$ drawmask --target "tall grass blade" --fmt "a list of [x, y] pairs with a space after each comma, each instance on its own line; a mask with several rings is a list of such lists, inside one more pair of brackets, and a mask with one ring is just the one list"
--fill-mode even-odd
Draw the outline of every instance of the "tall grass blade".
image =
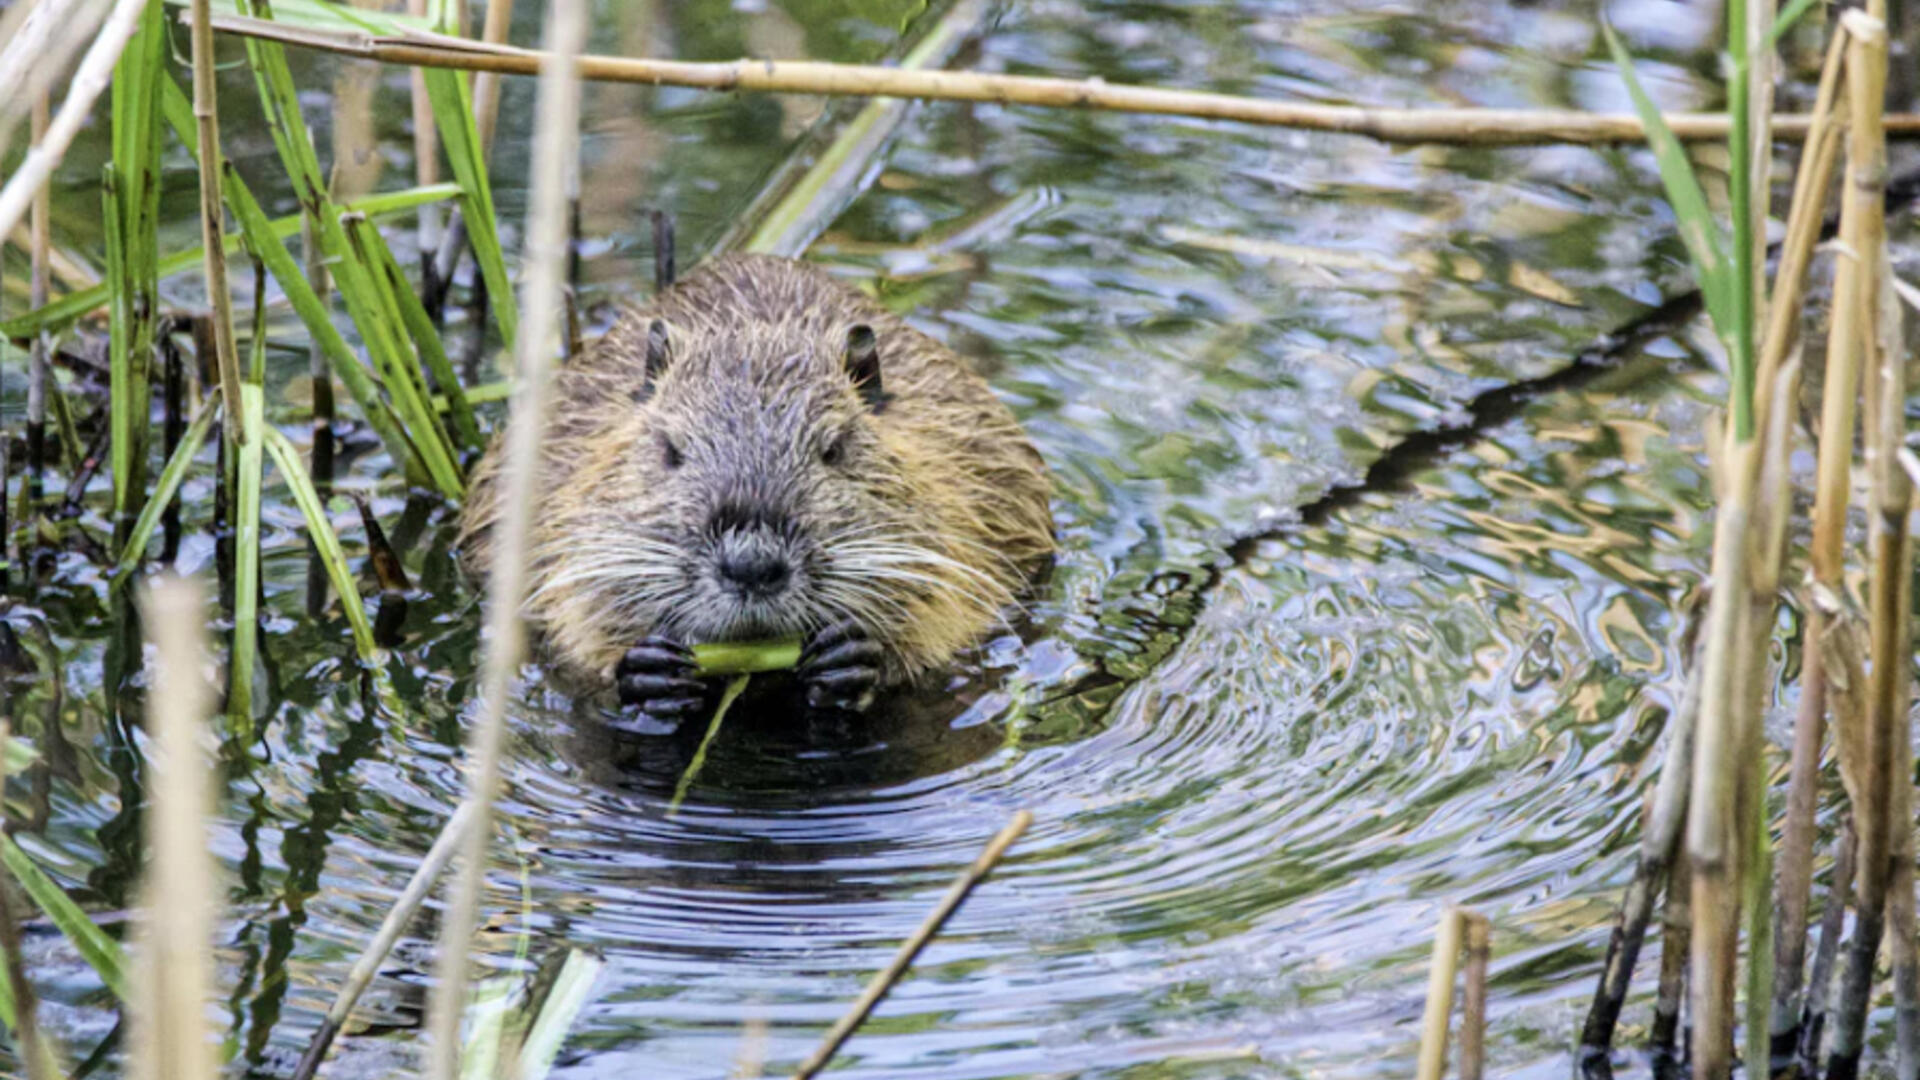
[[1827, 0], [1792, 0], [1779, 10], [1766, 38], [1766, 47], [1770, 50], [1776, 48], [1779, 42], [1797, 23], [1803, 16], [1817, 4]]
[[[0, 338], [25, 339], [45, 331], [56, 333], [110, 302], [109, 288], [105, 282], [65, 294], [43, 305], [0, 322]], [[450, 182], [392, 192], [373, 194], [343, 205], [344, 212], [379, 217], [400, 213], [458, 197], [460, 189]], [[199, 266], [204, 258], [204, 248], [197, 247], [162, 257], [157, 267], [161, 280]], [[255, 213], [273, 239], [284, 241], [298, 235], [303, 215], [297, 214], [269, 219]], [[224, 246], [229, 257], [250, 247], [259, 252], [260, 245], [253, 244], [253, 235], [243, 230], [241, 234], [226, 236]], [[163, 106], [171, 123], [178, 87], [163, 92]], [[230, 192], [237, 179], [228, 181], [228, 201], [237, 221], [242, 217]], [[259, 212], [258, 204], [247, 200], [254, 211]], [[270, 272], [274, 263], [268, 258]]]
[[[482, 445], [479, 428], [431, 318], [379, 232], [365, 218], [349, 217], [345, 221], [349, 241], [372, 273], [372, 279], [393, 326], [403, 328], [411, 338], [414, 352], [443, 388], [456, 429], [465, 445], [477, 449]], [[387, 385], [403, 418], [415, 432], [431, 426], [442, 443], [451, 446], [451, 439], [432, 404], [433, 395], [423, 379], [420, 365], [410, 364], [403, 369], [386, 373]]]
[[131, 985], [125, 958], [118, 943], [108, 936], [54, 883], [10, 836], [0, 835], [0, 862], [28, 896], [41, 910], [117, 998], [123, 1002], [131, 1001]]
[[[383, 241], [377, 248], [387, 289], [397, 299], [400, 316], [425, 366], [440, 389], [439, 398], [446, 402], [461, 445], [476, 452], [484, 447], [484, 440], [471, 404], [446, 352], [439, 332], [416, 291], [412, 288], [392, 251]], [[438, 410], [433, 406], [434, 395], [421, 386], [421, 407], [427, 416], [437, 416]], [[379, 241], [379, 232], [369, 226], [365, 231], [369, 237]]]
[[[1756, 391], [1753, 354], [1755, 298], [1759, 280], [1754, 240], [1755, 234], [1753, 176], [1755, 171], [1752, 150], [1754, 89], [1750, 77], [1762, 58], [1750, 56], [1748, 45], [1749, 0], [1728, 0], [1727, 13], [1729, 52], [1732, 61], [1728, 84], [1729, 137], [1728, 141], [1732, 247], [1731, 330], [1720, 329], [1729, 351], [1731, 413], [1735, 440], [1753, 436], [1753, 399]], [[1758, 5], [1770, 4], [1774, 0], [1751, 0]]]
[[244, 738], [250, 733], [254, 714], [253, 692], [254, 676], [257, 663], [260, 584], [260, 518], [263, 457], [264, 389], [251, 381], [242, 386], [241, 406], [237, 418], [240, 430], [236, 465], [233, 531], [234, 555], [234, 619], [230, 660], [227, 711], [233, 733]]
[[203, 402], [157, 479], [154, 490], [129, 534], [120, 559], [113, 572], [115, 587], [122, 587], [132, 579], [134, 569], [138, 566], [167, 505], [171, 503], [205, 442], [220, 411], [220, 398], [216, 395]]
[[[298, 92], [280, 45], [250, 38], [247, 43], [248, 56], [276, 147], [301, 202], [315, 218], [336, 287], [357, 327], [377, 370], [386, 373], [405, 370], [412, 362], [381, 298], [371, 269], [356, 255], [331, 196], [300, 111]], [[447, 498], [458, 499], [464, 492], [463, 479], [444, 438], [433, 428], [405, 430], [430, 483]], [[276, 268], [276, 278], [289, 295], [304, 287], [292, 284], [302, 274], [288, 254], [283, 277]], [[249, 16], [271, 17], [265, 0], [245, 2]], [[402, 393], [390, 385], [389, 392]]]
[[116, 546], [123, 539], [144, 498], [152, 352], [159, 313], [157, 247], [162, 143], [158, 109], [159, 91], [164, 75], [166, 32], [162, 2], [151, 0], [115, 69], [111, 97], [111, 144], [119, 195], [114, 199], [119, 247], [115, 302], [122, 310], [115, 322], [120, 332], [111, 339], [110, 372], [112, 402], [110, 452]]
[[[432, 68], [424, 73], [426, 88], [454, 177], [463, 192], [461, 217], [478, 266], [490, 295], [497, 299], [494, 307], [504, 347], [511, 355], [518, 337], [518, 316], [508, 298], [514, 296], [497, 233], [495, 212], [480, 134], [475, 122], [469, 84], [464, 73]], [[472, 331], [479, 334], [483, 328], [475, 326]]]
[[356, 582], [337, 536], [297, 449], [278, 429], [269, 425], [264, 428], [266, 447], [306, 521], [308, 531], [335, 591], [341, 598], [342, 608], [351, 628], [357, 652], [362, 661], [372, 663], [379, 659], [379, 651]]
[[1665, 189], [1701, 289], [1703, 301], [1717, 331], [1731, 353], [1738, 323], [1734, 306], [1734, 267], [1686, 152], [1638, 79], [1632, 60], [1610, 24], [1602, 23], [1603, 34], [1646, 132], [1648, 142], [1655, 155]]

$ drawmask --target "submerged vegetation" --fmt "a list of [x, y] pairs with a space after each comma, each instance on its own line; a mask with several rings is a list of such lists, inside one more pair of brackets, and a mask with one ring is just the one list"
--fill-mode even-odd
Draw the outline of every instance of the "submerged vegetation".
[[[28, 105], [0, 102], [0, 153], [16, 121], [30, 124], [31, 146], [0, 193], [0, 237], [25, 221], [32, 279], [25, 304], [0, 325], [29, 365], [18, 499], [0, 498], [30, 599], [63, 551], [102, 575], [106, 710], [131, 730], [144, 703], [145, 740], [128, 738], [121, 797], [145, 807], [134, 937], [124, 944], [50, 876], [44, 853], [0, 835], [0, 1009], [13, 1060], [33, 1080], [85, 1075], [123, 1050], [116, 1032], [80, 1063], [36, 1024], [36, 973], [25, 968], [20, 926], [44, 919], [86, 964], [129, 1026], [123, 1056], [131, 1072], [204, 1078], [218, 1071], [204, 1005], [220, 978], [210, 939], [222, 921], [209, 855], [209, 770], [245, 775], [259, 746], [308, 736], [271, 732], [288, 710], [277, 700], [262, 628], [273, 622], [263, 541], [275, 478], [308, 543], [306, 610], [339, 613], [341, 669], [376, 729], [405, 733], [430, 680], [395, 656], [415, 591], [373, 508], [336, 487], [337, 432], [415, 506], [454, 506], [504, 395], [509, 484], [488, 600], [483, 670], [453, 681], [475, 705], [465, 737], [465, 791], [371, 938], [327, 974], [333, 1003], [303, 1046], [296, 1080], [320, 1074], [358, 1004], [444, 875], [447, 906], [436, 914], [427, 1076], [537, 1076], [551, 1068], [606, 962], [584, 947], [531, 957], [531, 901], [518, 919], [514, 975], [483, 976], [469, 960], [486, 932], [513, 684], [524, 668], [520, 616], [525, 526], [538, 509], [531, 463], [541, 436], [547, 370], [582, 345], [579, 130], [584, 79], [863, 96], [877, 94], [1106, 108], [1467, 146], [1647, 138], [1727, 374], [1723, 428], [1709, 441], [1714, 506], [1711, 588], [1580, 1045], [1581, 1064], [1603, 1074], [1648, 931], [1660, 920], [1661, 959], [1650, 1051], [1658, 1070], [1852, 1077], [1863, 1069], [1882, 944], [1891, 956], [1899, 1076], [1920, 1075], [1920, 945], [1914, 910], [1910, 510], [1920, 462], [1906, 449], [1904, 302], [1915, 293], [1892, 273], [1885, 207], [1888, 133], [1920, 129], [1886, 111], [1890, 34], [1877, 4], [1834, 19], [1812, 108], [1803, 116], [1774, 116], [1776, 49], [1798, 20], [1818, 21], [1812, 0], [1732, 0], [1726, 7], [1727, 113], [1663, 115], [1610, 25], [1601, 33], [1635, 108], [1634, 117], [1472, 109], [1410, 111], [1291, 104], [1252, 97], [1027, 76], [927, 71], [960, 57], [998, 12], [983, 0], [934, 5], [913, 19], [896, 66], [582, 59], [589, 7], [578, 0], [551, 3], [538, 53], [504, 45], [509, 4], [490, 2], [482, 41], [462, 37], [462, 14], [445, 1], [386, 15], [312, 0], [39, 0], [0, 13], [0, 81], [33, 57], [81, 57], [57, 112], [34, 77], [17, 85]], [[828, 114], [739, 218], [717, 232], [714, 248], [802, 254], [874, 180], [877, 161], [905, 118], [903, 97]], [[427, 149], [411, 188], [371, 194], [347, 189], [337, 146], [323, 156], [289, 48], [325, 50], [414, 67], [414, 135]], [[1434, 942], [1417, 1075], [1443, 1076], [1456, 964], [1465, 970], [1458, 1074], [1482, 1075], [1497, 935], [1489, 916], [1445, 906]], [[98, 282], [74, 274], [57, 297], [49, 181], [111, 67]], [[795, 1074], [822, 1070], [1035, 818], [1023, 807], [952, 885]], [[1807, 308], [1822, 238], [1831, 238], [1833, 282], [1819, 398], [1811, 539], [1800, 567], [1792, 534]], [[526, 225], [516, 250], [492, 186], [498, 77], [539, 71]], [[732, 676], [711, 723], [671, 784], [661, 817], [680, 816], [750, 675], [793, 667], [798, 642], [695, 649], [703, 674]], [[259, 118], [298, 212], [276, 218], [222, 149], [232, 143], [232, 83], [219, 80], [220, 41], [253, 82], [243, 115]], [[199, 587], [148, 567], [179, 557], [186, 487], [210, 471], [219, 615], [209, 622]], [[294, 442], [269, 403], [269, 338], [291, 335], [311, 349], [310, 454]], [[1783, 614], [1799, 618], [1799, 692], [1784, 800], [1765, 728]], [[995, 707], [1017, 755], [1037, 705], [1110, 707], [1110, 670], [1042, 699], [1016, 676]], [[58, 691], [49, 718], [0, 720], [0, 784], [24, 767], [50, 769], [61, 735]], [[168, 157], [195, 163], [201, 245], [163, 254]], [[0, 656], [16, 680], [61, 661], [28, 603], [9, 611]], [[53, 377], [106, 316], [99, 412]], [[1229, 572], [1151, 582], [1156, 603], [1203, 598], [1154, 632], [1178, 643]], [[1775, 141], [1800, 144], [1796, 176], [1780, 241], [1767, 244]], [[1809, 934], [1822, 815], [1843, 804], [1819, 933]], [[1287, 531], [1234, 523], [1224, 546], [1235, 571]], [[1725, 197], [1711, 199], [1688, 145], [1725, 139]], [[161, 281], [199, 269], [206, 310], [171, 307]], [[337, 521], [356, 521], [377, 595], [372, 613]], [[110, 487], [104, 538], [76, 511], [102, 469]], [[1488, 424], [1553, 383], [1488, 390]], [[672, 220], [655, 215], [656, 284], [673, 279]], [[1846, 522], [1864, 490], [1866, 542], [1849, 558]], [[1192, 246], [1247, 253], [1245, 238], [1182, 232]], [[1843, 803], [1823, 789], [1829, 725]], [[174, 56], [176, 15], [190, 27], [190, 59]], [[199, 673], [219, 670], [225, 693], [210, 702]], [[218, 662], [201, 656], [207, 626], [220, 627]], [[1204, 1049], [1194, 1060], [1242, 1060], [1238, 1047]], [[254, 1017], [247, 1038], [264, 1041], [277, 1016]], [[1849, 902], [1855, 915], [1844, 955], [1838, 938]], [[1463, 440], [1430, 434], [1432, 457]]]

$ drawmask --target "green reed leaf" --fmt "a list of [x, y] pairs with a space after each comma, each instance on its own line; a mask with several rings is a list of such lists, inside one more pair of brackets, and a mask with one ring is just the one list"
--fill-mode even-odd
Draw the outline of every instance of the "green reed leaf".
[[498, 237], [494, 203], [473, 110], [469, 84], [463, 72], [431, 68], [423, 73], [436, 125], [455, 178], [463, 192], [462, 216], [478, 267], [487, 287], [506, 352], [511, 354], [517, 333], [517, 306]]
[[0, 863], [103, 981], [110, 991], [123, 1003], [130, 1000], [130, 982], [127, 965], [120, 945], [99, 928], [40, 868], [10, 836], [0, 834]]
[[1736, 323], [1733, 305], [1733, 269], [1718, 225], [1713, 217], [1687, 154], [1640, 82], [1629, 54], [1609, 23], [1602, 22], [1603, 34], [1647, 133], [1647, 141], [1654, 152], [1668, 199], [1672, 206], [1709, 314], [1718, 334], [1731, 346]]
[[283, 433], [269, 424], [264, 431], [267, 449], [306, 521], [308, 531], [348, 621], [360, 659], [369, 663], [377, 662], [380, 653], [356, 581], [339, 540], [297, 449]]
[[132, 529], [114, 571], [113, 586], [122, 589], [132, 579], [166, 507], [176, 495], [195, 458], [205, 443], [219, 410], [219, 390], [216, 386], [211, 395], [199, 408], [156, 481], [155, 488]]

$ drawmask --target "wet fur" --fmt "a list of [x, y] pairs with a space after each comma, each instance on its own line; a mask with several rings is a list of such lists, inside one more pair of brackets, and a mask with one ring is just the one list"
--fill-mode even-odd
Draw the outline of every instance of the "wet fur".
[[[665, 633], [688, 644], [807, 634], [829, 623], [852, 619], [885, 648], [883, 682], [901, 683], [942, 664], [993, 626], [1053, 546], [1047, 473], [1014, 417], [957, 355], [815, 267], [775, 257], [729, 256], [714, 260], [649, 303], [627, 313], [592, 349], [559, 373], [542, 462], [526, 613], [563, 667], [604, 679], [625, 650], [649, 634]], [[793, 604], [770, 623], [745, 616], [707, 572], [716, 510], [766, 515], [797, 553]], [[471, 572], [485, 573], [497, 507], [500, 443], [497, 439], [476, 470], [462, 524], [462, 556]], [[846, 371], [848, 331], [862, 323], [877, 334], [884, 400], [869, 405]], [[671, 359], [651, 386], [646, 373], [647, 334], [655, 318], [667, 324]], [[682, 453], [679, 468], [667, 467], [668, 440]], [[840, 439], [838, 464], [822, 460]]]

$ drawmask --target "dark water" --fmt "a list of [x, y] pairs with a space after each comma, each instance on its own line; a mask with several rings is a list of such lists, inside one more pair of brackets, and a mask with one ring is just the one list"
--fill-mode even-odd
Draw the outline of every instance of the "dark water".
[[[665, 812], [691, 740], [667, 735], [620, 739], [531, 668], [514, 707], [507, 792], [481, 951], [501, 971], [527, 970], [572, 945], [599, 950], [609, 966], [562, 1059], [564, 1077], [721, 1077], [740, 1056], [794, 1065], [992, 832], [1023, 807], [1037, 823], [845, 1053], [846, 1076], [1188, 1078], [1408, 1075], [1434, 923], [1446, 903], [1472, 905], [1494, 926], [1491, 1059], [1499, 1075], [1562, 1076], [1627, 866], [1639, 797], [1679, 683], [1678, 632], [1707, 560], [1705, 427], [1720, 384], [1690, 325], [1597, 382], [1554, 394], [1384, 491], [1304, 528], [1286, 527], [1298, 508], [1357, 475], [1408, 432], [1456, 421], [1477, 392], [1560, 369], [1592, 340], [1685, 284], [1664, 204], [1640, 149], [1393, 149], [1355, 139], [1161, 119], [935, 104], [915, 110], [876, 182], [810, 253], [977, 360], [1025, 421], [1058, 480], [1059, 566], [1031, 606], [1032, 640], [995, 640], [955, 675], [955, 706], [849, 729], [804, 731], [766, 712], [731, 719], [681, 813]], [[269, 708], [259, 741], [227, 765], [216, 848], [230, 876], [221, 1011], [239, 1057], [264, 1075], [284, 1071], [460, 793], [454, 757], [474, 691], [479, 607], [449, 559], [450, 510], [401, 524], [405, 498], [379, 459], [361, 459], [347, 479], [403, 537], [418, 593], [392, 672], [410, 714], [370, 713], [351, 670], [343, 621], [303, 615], [305, 556], [297, 511], [277, 483], [268, 487]], [[1091, 3], [1017, 3], [963, 60], [970, 66], [1375, 105], [1621, 107], [1590, 7], [1551, 4]], [[597, 86], [587, 96], [585, 223], [591, 296], [613, 300], [645, 289], [648, 207], [676, 213], [689, 259], [744, 204], [813, 112], [809, 102]], [[98, 570], [70, 554], [34, 599], [52, 625], [64, 703], [60, 769], [15, 810], [43, 817], [21, 840], [87, 903], [117, 910], [132, 878], [138, 752], [102, 699], [104, 593]], [[706, 58], [753, 53], [867, 60], [887, 52], [917, 3], [751, 2], [603, 5], [595, 49]], [[412, 1064], [435, 924], [428, 915], [374, 984], [332, 1075], [383, 1076]], [[1616, 6], [1667, 101], [1711, 105], [1710, 19], [1652, 3]], [[55, 938], [31, 943], [53, 1025], [83, 1054], [112, 1024], [100, 989]], [[227, 81], [229, 149], [249, 177], [291, 210], [243, 77]], [[509, 243], [519, 231], [531, 85], [508, 90], [496, 179]], [[387, 188], [410, 184], [403, 73], [384, 72], [376, 114]], [[303, 341], [279, 320], [276, 416], [305, 445]], [[103, 141], [98, 131], [63, 172], [62, 224], [84, 239]], [[185, 164], [169, 178], [180, 244], [191, 243], [193, 179]], [[335, 64], [302, 62], [322, 130]], [[187, 486], [189, 527], [205, 524], [213, 480], [205, 468]], [[182, 561], [205, 567], [212, 542], [190, 531]], [[360, 528], [344, 505], [335, 517], [358, 559]], [[23, 717], [52, 706], [43, 684]]]

